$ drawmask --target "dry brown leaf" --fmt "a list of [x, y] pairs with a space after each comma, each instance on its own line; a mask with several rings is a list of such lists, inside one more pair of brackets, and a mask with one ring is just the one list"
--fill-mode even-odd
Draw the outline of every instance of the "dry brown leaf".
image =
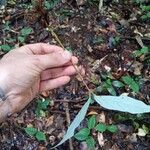
[[75, 0], [77, 1], [77, 5], [80, 6], [85, 4], [86, 0]]
[[88, 116], [92, 115], [96, 115], [99, 114], [95, 111], [91, 111], [86, 115]]
[[101, 123], [99, 122], [104, 123], [105, 123], [106, 120], [104, 112], [101, 112], [101, 113], [97, 115], [97, 122]]
[[101, 147], [105, 146], [104, 145], [104, 141], [103, 134], [99, 132], [98, 131], [98, 135], [97, 139], [98, 137], [98, 142]]
[[50, 116], [50, 117], [46, 119], [46, 125], [45, 126], [47, 127], [52, 125], [54, 121], [54, 116]]
[[42, 96], [47, 97], [49, 96], [49, 91], [43, 91], [41, 94]]

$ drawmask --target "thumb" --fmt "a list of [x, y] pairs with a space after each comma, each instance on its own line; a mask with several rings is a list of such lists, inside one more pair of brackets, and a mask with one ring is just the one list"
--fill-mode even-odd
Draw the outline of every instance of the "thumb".
[[35, 56], [38, 57], [39, 63], [39, 64], [44, 70], [50, 68], [58, 67], [62, 66], [71, 60], [71, 58], [72, 54], [70, 52], [66, 51], [55, 51], [55, 52], [48, 54], [43, 55], [39, 55]]

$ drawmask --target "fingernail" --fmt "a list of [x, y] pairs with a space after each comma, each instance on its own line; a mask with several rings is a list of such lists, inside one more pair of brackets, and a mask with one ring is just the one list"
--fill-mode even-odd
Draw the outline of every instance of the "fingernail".
[[72, 55], [69, 51], [64, 51], [62, 54], [62, 56], [66, 59], [70, 59]]

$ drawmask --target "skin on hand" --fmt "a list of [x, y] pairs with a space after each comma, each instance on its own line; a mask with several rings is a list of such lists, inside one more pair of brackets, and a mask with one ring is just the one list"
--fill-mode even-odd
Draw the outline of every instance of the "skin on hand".
[[[0, 102], [0, 107], [3, 107], [3, 109], [0, 108], [0, 120], [4, 119], [8, 115], [19, 111], [25, 107], [37, 94], [43, 91], [50, 90], [66, 84], [70, 81], [70, 76], [75, 74], [76, 71], [72, 63], [76, 65], [78, 61], [77, 57], [72, 56], [70, 52], [65, 51], [61, 48], [57, 46], [41, 43], [32, 44], [21, 47], [14, 50], [6, 54], [0, 61], [0, 86], [3, 90], [5, 95], [7, 99]], [[79, 71], [84, 75], [84, 70], [80, 66]], [[5, 109], [5, 113], [3, 112]]]

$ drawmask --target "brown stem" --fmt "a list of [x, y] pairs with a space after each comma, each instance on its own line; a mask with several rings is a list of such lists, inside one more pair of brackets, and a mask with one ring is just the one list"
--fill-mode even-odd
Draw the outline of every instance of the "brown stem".
[[[48, 29], [55, 38], [56, 40], [63, 49], [65, 49], [64, 45], [62, 43], [55, 32], [54, 31], [47, 23], [47, 27]], [[86, 88], [89, 92], [89, 93], [93, 93], [92, 92], [84, 80], [84, 79], [78, 69], [75, 65], [75, 63], [74, 65], [72, 61], [72, 64], [74, 67], [81, 80], [85, 86]]]

